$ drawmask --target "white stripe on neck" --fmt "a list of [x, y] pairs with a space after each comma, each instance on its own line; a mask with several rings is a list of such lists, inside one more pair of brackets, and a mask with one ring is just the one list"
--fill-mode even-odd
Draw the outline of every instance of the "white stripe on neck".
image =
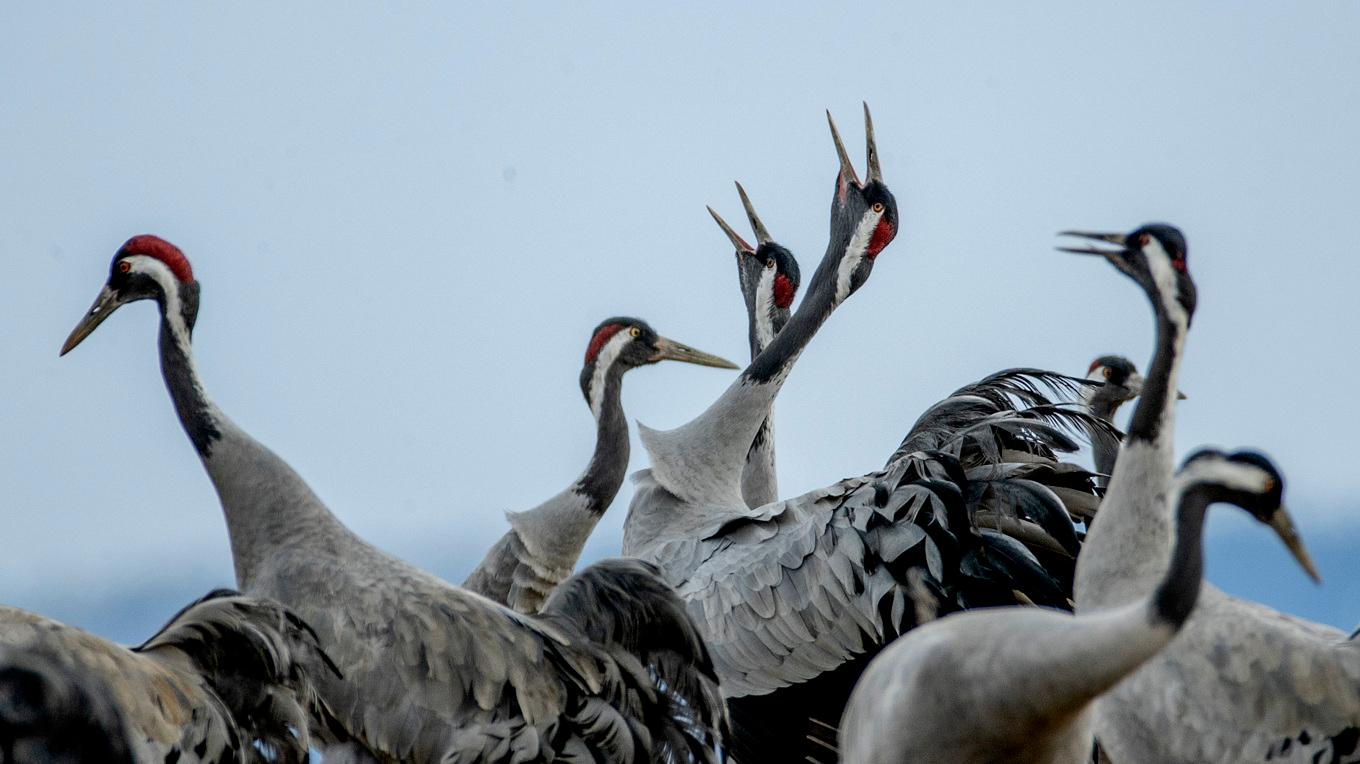
[[838, 267], [835, 298], [837, 306], [849, 296], [851, 289], [851, 278], [865, 256], [867, 249], [882, 213], [876, 213], [871, 210], [862, 217], [850, 241]]
[[756, 326], [756, 336], [759, 349], [762, 350], [770, 344], [774, 337], [773, 319], [774, 303], [774, 284], [777, 268], [765, 268], [761, 272], [756, 288], [754, 303]]
[[1156, 237], [1149, 236], [1147, 245], [1142, 248], [1156, 287], [1168, 312], [1168, 316], [1178, 327], [1188, 327], [1188, 316], [1179, 299], [1178, 278], [1177, 273], [1172, 264], [1170, 256]]
[[616, 332], [605, 344], [597, 354], [590, 384], [589, 395], [589, 405], [594, 416], [598, 420], [601, 415], [605, 390], [605, 382], [609, 369], [617, 359], [622, 350], [633, 338], [628, 329], [624, 328]]
[[1171, 506], [1175, 507], [1178, 503], [1181, 495], [1193, 485], [1198, 484], [1220, 485], [1232, 490], [1254, 493], [1262, 493], [1271, 476], [1258, 466], [1239, 462], [1233, 462], [1221, 457], [1208, 457], [1191, 462], [1177, 475], [1172, 493]]
[[168, 266], [158, 259], [143, 255], [134, 255], [124, 259], [130, 266], [130, 272], [143, 274], [150, 277], [158, 283], [164, 295], [165, 304], [164, 313], [175, 339], [184, 351], [186, 355], [190, 355], [190, 332], [184, 321], [183, 308], [179, 293], [180, 283]]

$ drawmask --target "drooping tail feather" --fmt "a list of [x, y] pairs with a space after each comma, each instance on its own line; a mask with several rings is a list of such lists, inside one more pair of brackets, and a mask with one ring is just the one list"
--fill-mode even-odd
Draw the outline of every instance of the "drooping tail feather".
[[582, 635], [611, 654], [641, 663], [658, 691], [659, 714], [646, 725], [653, 738], [652, 761], [707, 762], [720, 760], [727, 733], [727, 712], [713, 665], [702, 636], [679, 598], [653, 564], [639, 560], [619, 558], [595, 563], [560, 584], [544, 606], [543, 616], [570, 624]]

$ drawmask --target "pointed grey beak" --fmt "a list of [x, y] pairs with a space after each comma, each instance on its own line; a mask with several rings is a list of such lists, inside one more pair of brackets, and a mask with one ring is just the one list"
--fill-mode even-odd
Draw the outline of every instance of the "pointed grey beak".
[[739, 369], [737, 365], [721, 357], [703, 352], [691, 347], [664, 337], [657, 337], [657, 351], [652, 359], [653, 363], [663, 360], [674, 360], [704, 366], [728, 369]]
[[856, 172], [841, 139], [833, 118], [828, 109], [827, 117], [833, 139], [840, 163], [840, 177], [843, 182], [860, 185]]
[[1125, 251], [1126, 238], [1124, 234], [1112, 233], [1100, 233], [1077, 231], [1062, 231], [1057, 235], [1064, 236], [1073, 236], [1117, 245], [1120, 249], [1116, 250], [1094, 247], [1058, 247], [1058, 251], [1087, 255], [1099, 255], [1112, 262], [1116, 262], [1114, 258]]
[[1313, 561], [1302, 540], [1287, 510], [1282, 505], [1272, 514], [1269, 524], [1275, 531], [1292, 555], [1312, 580], [1316, 583], [1322, 583]]
[[867, 102], [863, 102], [866, 136], [867, 172], [867, 182], [882, 181], [882, 176], [875, 139], [874, 129], [870, 112]]
[[1177, 391], [1177, 400], [1183, 400], [1187, 399], [1188, 396], [1184, 393], [1180, 391]]
[[728, 237], [738, 252], [754, 255], [756, 250], [738, 234], [731, 227], [711, 206], [706, 208], [715, 221]]
[[746, 212], [749, 221], [755, 234], [759, 244], [763, 244], [771, 242], [772, 238], [759, 219], [747, 194], [739, 182], [736, 182], [736, 187]]
[[88, 336], [110, 315], [125, 302], [106, 284], [101, 290], [92, 306], [66, 339], [58, 355], [63, 356], [73, 349]]

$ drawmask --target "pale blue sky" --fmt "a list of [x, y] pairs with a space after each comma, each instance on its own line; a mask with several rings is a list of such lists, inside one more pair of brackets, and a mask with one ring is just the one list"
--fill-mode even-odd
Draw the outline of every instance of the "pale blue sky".
[[[879, 465], [923, 407], [950, 390], [1000, 367], [1029, 364], [1081, 373], [1094, 355], [1119, 351], [1146, 365], [1152, 326], [1142, 294], [1105, 265], [1053, 253], [1054, 231], [1071, 227], [1126, 230], [1151, 218], [1184, 228], [1201, 297], [1184, 373], [1178, 445], [1259, 446], [1276, 457], [1288, 476], [1288, 497], [1328, 581], [1315, 590], [1262, 532], [1223, 512], [1211, 522], [1210, 575], [1228, 588], [1343, 627], [1360, 622], [1360, 565], [1350, 546], [1359, 535], [1352, 442], [1360, 270], [1352, 237], [1360, 191], [1360, 5], [1353, 2], [1068, 4], [861, 3], [845, 10], [795, 11], [784, 5], [409, 4], [339, 8], [332, 4], [7, 4], [0, 8], [0, 248], [9, 296], [0, 303], [4, 512], [0, 599], [129, 639], [143, 638], [181, 604], [232, 577], [218, 502], [171, 410], [156, 363], [152, 306], [127, 307], [67, 359], [56, 348], [102, 284], [112, 252], [131, 233], [156, 232], [185, 248], [204, 287], [197, 339], [199, 366], [218, 404], [296, 467], [347, 524], [383, 547], [457, 580], [502, 530], [501, 510], [527, 508], [566, 485], [587, 462], [594, 430], [576, 380], [589, 330], [606, 315], [637, 314], [673, 338], [740, 360], [746, 333], [730, 250], [702, 206], [741, 217], [731, 180], [744, 182], [769, 228], [811, 270], [823, 249], [835, 160], [821, 110], [834, 111], [855, 157], [862, 157], [859, 100], [873, 106], [886, 178], [900, 201], [903, 232], [880, 259], [871, 282], [819, 335], [779, 399], [778, 440], [782, 488], [791, 495]], [[667, 427], [694, 415], [730, 382], [730, 373], [669, 364], [629, 374], [624, 395], [629, 417]], [[627, 485], [590, 550], [617, 553]]]

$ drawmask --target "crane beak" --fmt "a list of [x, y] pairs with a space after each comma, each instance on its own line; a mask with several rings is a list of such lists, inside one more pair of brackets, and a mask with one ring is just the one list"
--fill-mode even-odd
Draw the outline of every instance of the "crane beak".
[[876, 145], [872, 119], [867, 102], [863, 102], [866, 136], [867, 182], [882, 182], [882, 175]]
[[735, 184], [738, 191], [750, 224], [759, 244], [765, 244], [771, 242], [772, 238], [758, 217], [748, 196], [741, 184], [738, 182]]
[[1078, 254], [1100, 256], [1118, 265], [1117, 257], [1126, 251], [1126, 238], [1124, 234], [1112, 233], [1100, 233], [1077, 231], [1062, 231], [1057, 235], [1064, 236], [1073, 236], [1117, 245], [1120, 249], [1114, 250], [1092, 246], [1086, 247], [1057, 247], [1059, 251]]
[[657, 362], [664, 360], [675, 360], [703, 366], [728, 369], [739, 369], [737, 365], [721, 357], [703, 352], [691, 347], [664, 337], [658, 337], [656, 343], [656, 351], [651, 360]]
[[1280, 505], [1271, 516], [1268, 523], [1275, 531], [1295, 559], [1315, 583], [1322, 583], [1313, 561], [1302, 540], [1286, 508]]
[[66, 339], [58, 355], [63, 356], [72, 350], [94, 331], [103, 321], [125, 302], [113, 289], [106, 284], [101, 290], [92, 306]]
[[842, 183], [847, 185], [852, 183], [858, 187], [860, 184], [855, 170], [842, 141], [832, 116], [828, 109], [827, 117], [840, 164], [839, 176]]
[[735, 231], [711, 206], [706, 208], [715, 221], [727, 236], [739, 253], [754, 255], [756, 250], [738, 234]]
[[1177, 400], [1184, 400], [1188, 398], [1186, 394], [1180, 391], [1177, 391]]

